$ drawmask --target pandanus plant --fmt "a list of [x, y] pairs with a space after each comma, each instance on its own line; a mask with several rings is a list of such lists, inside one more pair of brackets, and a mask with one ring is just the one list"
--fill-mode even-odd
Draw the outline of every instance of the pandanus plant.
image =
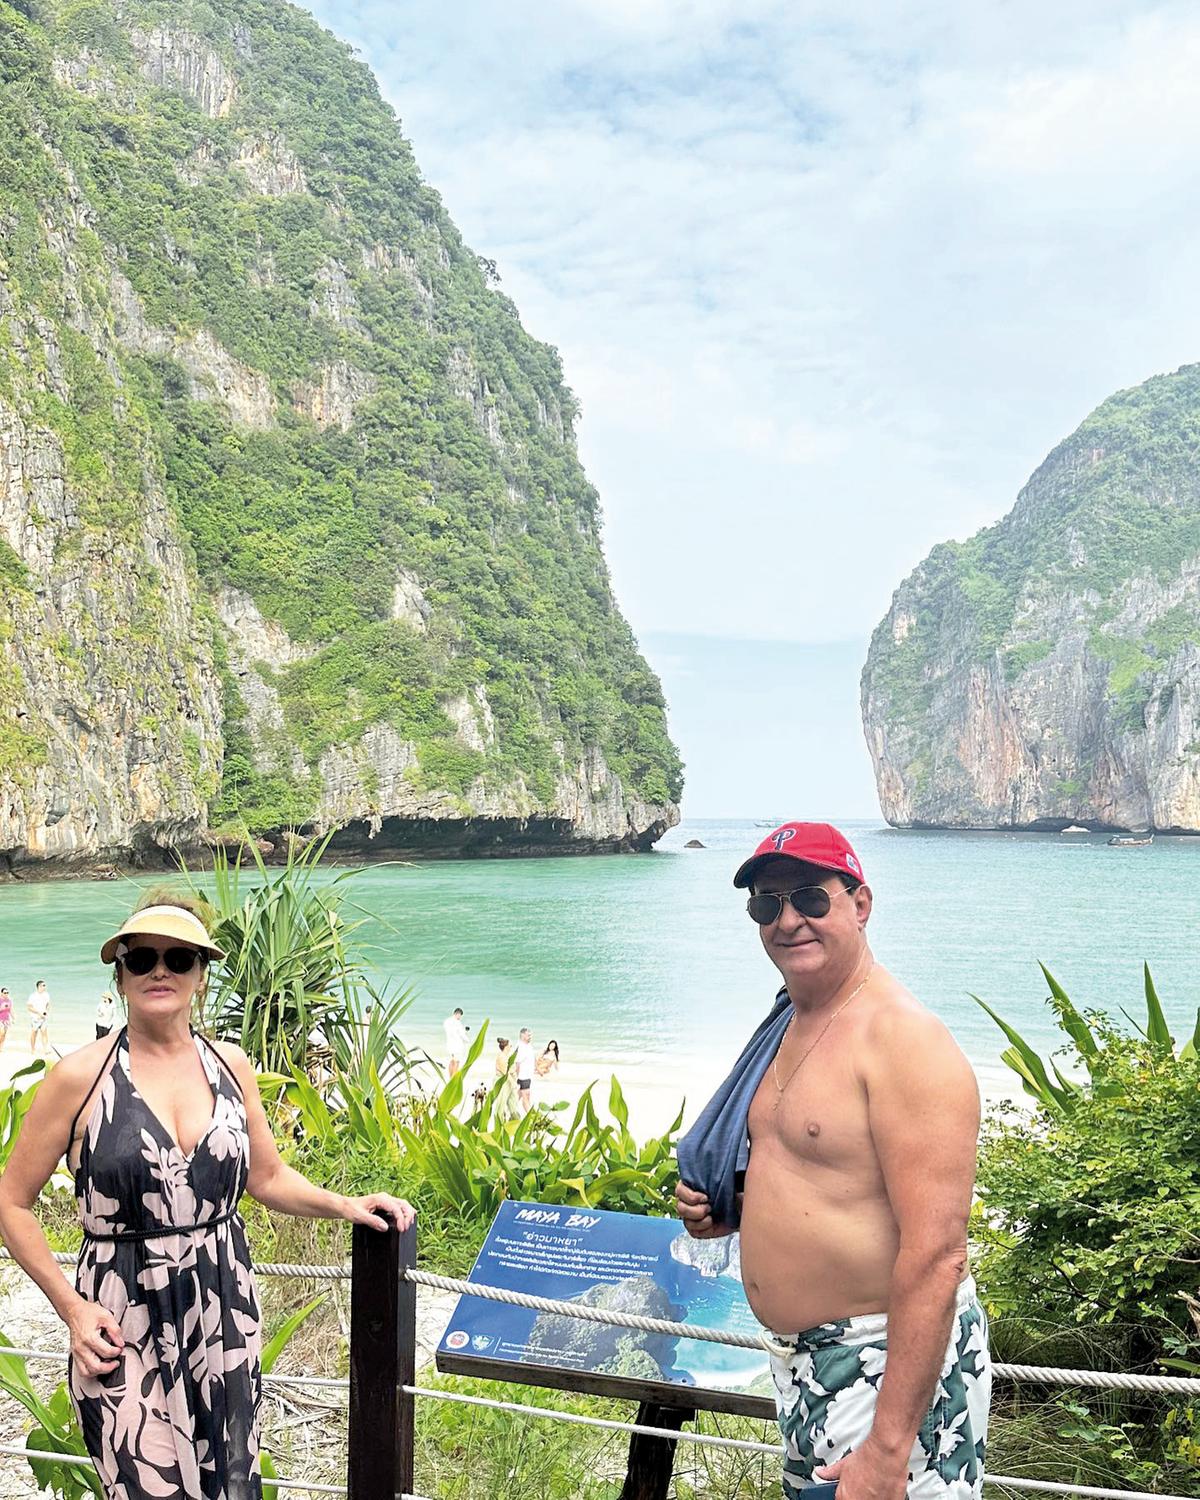
[[285, 865], [270, 869], [253, 841], [246, 840], [251, 862], [216, 851], [210, 890], [189, 875], [194, 894], [208, 901], [214, 912], [212, 935], [228, 958], [212, 972], [204, 1019], [215, 1036], [239, 1043], [260, 1072], [289, 1075], [295, 1069], [314, 1079], [326, 1079], [335, 1071], [353, 1071], [371, 1064], [390, 1086], [407, 1076], [411, 1060], [396, 1032], [396, 1023], [412, 999], [411, 991], [390, 993], [371, 983], [359, 931], [371, 918], [349, 900], [348, 884], [356, 873], [350, 869], [331, 874], [318, 866], [329, 841], [290, 841]]

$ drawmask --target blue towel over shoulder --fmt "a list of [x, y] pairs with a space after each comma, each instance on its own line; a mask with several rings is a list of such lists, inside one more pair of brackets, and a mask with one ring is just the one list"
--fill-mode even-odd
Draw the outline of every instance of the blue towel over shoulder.
[[736, 1229], [741, 1221], [736, 1199], [736, 1177], [747, 1167], [749, 1156], [748, 1112], [756, 1090], [776, 1054], [793, 1010], [785, 987], [779, 991], [773, 1009], [755, 1031], [731, 1071], [688, 1132], [678, 1141], [677, 1156], [681, 1180], [688, 1186], [706, 1193], [712, 1208], [714, 1222]]

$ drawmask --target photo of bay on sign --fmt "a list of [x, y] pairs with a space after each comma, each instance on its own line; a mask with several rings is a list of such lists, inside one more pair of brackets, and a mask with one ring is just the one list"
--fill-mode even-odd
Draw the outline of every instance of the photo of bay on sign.
[[[470, 1281], [539, 1297], [743, 1334], [761, 1332], [742, 1290], [738, 1236], [700, 1242], [689, 1237], [677, 1221], [608, 1211], [505, 1201], [470, 1272]], [[436, 1354], [439, 1370], [640, 1399], [754, 1416], [773, 1411], [769, 1401], [772, 1390], [766, 1352], [653, 1333], [463, 1295], [460, 1299]]]

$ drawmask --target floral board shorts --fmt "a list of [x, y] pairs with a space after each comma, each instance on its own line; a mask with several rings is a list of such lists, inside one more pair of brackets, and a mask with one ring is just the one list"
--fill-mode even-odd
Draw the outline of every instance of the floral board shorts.
[[[813, 1470], [836, 1462], [863, 1443], [870, 1431], [887, 1357], [887, 1314], [873, 1314], [822, 1325], [795, 1336], [772, 1336], [768, 1343], [780, 1428], [785, 1444], [783, 1491], [788, 1500], [801, 1500], [808, 1485], [818, 1483]], [[954, 1323], [933, 1402], [919, 1431], [909, 1459], [908, 1500], [981, 1500], [986, 1442], [992, 1378], [986, 1315], [978, 1302], [973, 1278], [966, 1278], [959, 1286]]]

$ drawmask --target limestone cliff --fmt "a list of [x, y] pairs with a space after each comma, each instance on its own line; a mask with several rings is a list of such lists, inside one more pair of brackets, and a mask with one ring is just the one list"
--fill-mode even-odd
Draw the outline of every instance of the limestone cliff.
[[97, 0], [89, 5], [0, 0], [0, 358], [0, 865], [60, 867], [199, 849], [214, 831], [332, 830], [345, 851], [526, 852], [644, 848], [676, 821], [681, 766], [666, 733], [663, 697], [614, 601], [600, 545], [598, 501], [576, 457], [574, 404], [554, 350], [532, 340], [427, 185], [369, 73], [304, 13], [275, 0]]
[[1057, 829], [1073, 823], [1108, 829], [1200, 831], [1200, 366], [1190, 366], [1110, 398], [1044, 461], [1004, 520], [965, 543], [939, 545], [898, 589], [887, 616], [875, 632], [862, 679], [863, 720], [884, 814], [896, 826]]

